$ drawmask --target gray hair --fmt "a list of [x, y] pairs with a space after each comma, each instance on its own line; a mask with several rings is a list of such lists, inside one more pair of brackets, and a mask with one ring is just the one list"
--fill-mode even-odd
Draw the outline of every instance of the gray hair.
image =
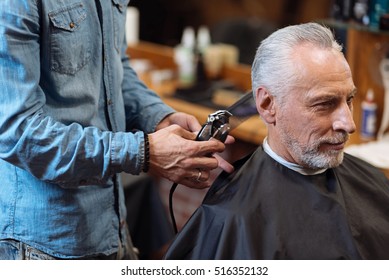
[[289, 26], [278, 30], [262, 41], [256, 53], [252, 67], [252, 88], [254, 93], [261, 86], [267, 88], [273, 96], [278, 96], [281, 98], [283, 93], [288, 91], [287, 89], [298, 81], [299, 76], [297, 71], [295, 71], [296, 67], [295, 63], [291, 58], [295, 47], [304, 43], [308, 43], [321, 48], [332, 48], [338, 51], [343, 49], [336, 41], [331, 30], [317, 23], [306, 23], [302, 24]]

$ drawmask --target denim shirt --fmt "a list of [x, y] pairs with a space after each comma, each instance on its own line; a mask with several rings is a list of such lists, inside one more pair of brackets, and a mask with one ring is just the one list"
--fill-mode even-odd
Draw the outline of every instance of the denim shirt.
[[120, 224], [126, 217], [122, 187], [116, 175], [121, 172], [140, 174], [143, 162], [143, 131], [148, 133], [154, 131], [158, 123], [174, 110], [164, 104], [156, 94], [146, 88], [129, 66], [124, 35], [126, 10], [129, 0], [0, 0], [0, 239], [11, 238], [24, 242], [56, 257], [65, 258], [83, 257], [99, 253], [110, 254], [117, 251], [120, 237]]

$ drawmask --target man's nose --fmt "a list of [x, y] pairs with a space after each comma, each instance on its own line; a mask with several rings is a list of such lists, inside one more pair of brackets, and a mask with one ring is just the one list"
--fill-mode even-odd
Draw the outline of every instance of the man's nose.
[[333, 124], [333, 129], [336, 131], [344, 131], [350, 134], [354, 133], [356, 130], [356, 126], [353, 117], [353, 112], [351, 108], [346, 104], [344, 104], [336, 112], [335, 118]]

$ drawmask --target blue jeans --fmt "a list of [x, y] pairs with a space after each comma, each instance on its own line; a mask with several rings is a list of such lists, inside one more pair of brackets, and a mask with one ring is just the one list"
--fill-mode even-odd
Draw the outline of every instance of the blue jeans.
[[24, 243], [11, 239], [6, 239], [4, 240], [0, 240], [0, 259], [5, 260], [54, 260], [55, 258], [36, 249]]
[[[60, 258], [56, 258], [37, 249], [31, 246], [19, 241], [11, 239], [4, 239], [0, 241], [0, 260], [57, 260]], [[80, 258], [78, 259], [83, 260], [112, 260], [137, 259], [137, 255], [131, 241], [127, 236], [126, 240], [127, 240], [126, 244], [120, 243], [119, 250], [118, 252], [107, 256], [103, 254], [90, 257]]]

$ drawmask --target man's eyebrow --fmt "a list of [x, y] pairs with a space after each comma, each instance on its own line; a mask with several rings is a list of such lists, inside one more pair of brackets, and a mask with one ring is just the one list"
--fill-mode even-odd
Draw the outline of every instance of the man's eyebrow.
[[358, 92], [357, 88], [354, 88], [348, 95], [348, 96], [352, 96], [355, 97], [356, 96]]
[[[306, 99], [313, 103], [316, 102], [329, 100], [333, 99], [337, 99], [342, 98], [338, 93], [334, 92], [327, 92], [327, 93], [317, 96], [311, 96], [313, 97]], [[347, 94], [347, 98], [351, 97], [355, 97], [355, 96], [357, 93], [357, 89], [355, 88]]]
[[332, 92], [334, 93], [327, 93], [319, 95], [313, 96], [312, 97], [307, 100], [309, 100], [313, 102], [325, 100], [336, 99], [340, 98], [339, 94]]

